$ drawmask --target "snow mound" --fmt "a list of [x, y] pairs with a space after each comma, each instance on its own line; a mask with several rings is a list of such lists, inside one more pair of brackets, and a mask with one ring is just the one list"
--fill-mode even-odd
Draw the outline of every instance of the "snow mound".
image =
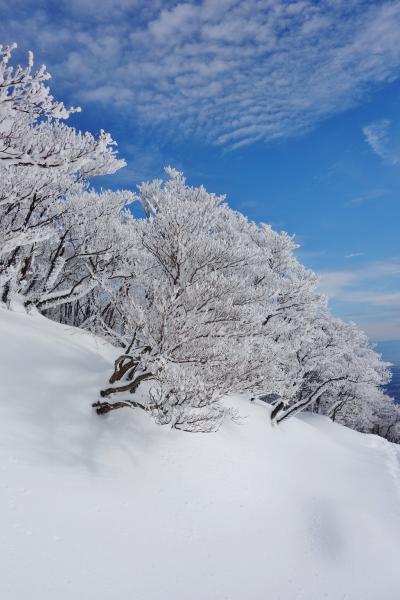
[[217, 434], [190, 434], [159, 427], [139, 411], [123, 410], [98, 418], [90, 407], [109, 374], [115, 350], [87, 333], [35, 316], [0, 311], [0, 533], [1, 563], [0, 598], [7, 600], [190, 600], [398, 600], [400, 596], [400, 475], [398, 447], [376, 437], [359, 434], [320, 417], [304, 415], [273, 429], [268, 422], [268, 407], [239, 397], [228, 400], [246, 417], [238, 423], [226, 423]]

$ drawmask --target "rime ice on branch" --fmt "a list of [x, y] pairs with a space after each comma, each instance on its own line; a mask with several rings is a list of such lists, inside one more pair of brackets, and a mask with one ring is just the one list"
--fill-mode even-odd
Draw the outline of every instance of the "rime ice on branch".
[[110, 135], [102, 131], [97, 139], [89, 133], [80, 133], [60, 121], [79, 109], [66, 109], [63, 104], [55, 101], [44, 84], [50, 77], [44, 66], [33, 71], [33, 57], [30, 52], [27, 67], [13, 67], [8, 64], [15, 45], [0, 48], [0, 299], [9, 306], [18, 299], [32, 305], [49, 304], [49, 293], [53, 302], [80, 297], [92, 289], [94, 282], [88, 283], [88, 272], [81, 273], [79, 282], [66, 284], [61, 258], [70, 259], [71, 247], [66, 248], [68, 235], [62, 229], [62, 223], [70, 209], [65, 197], [81, 195], [85, 192], [88, 179], [94, 176], [113, 173], [126, 164], [117, 158], [114, 148], [115, 144]]
[[315, 275], [300, 264], [294, 256], [295, 243], [287, 234], [274, 232], [269, 226], [252, 223], [226, 205], [223, 198], [207, 193], [205, 189], [188, 187], [181, 173], [167, 168], [169, 179], [165, 182], [158, 180], [141, 185], [139, 197], [148, 218], [131, 222], [134, 255], [128, 263], [135, 274], [117, 301], [122, 321], [118, 336], [125, 353], [116, 361], [115, 370], [96, 407], [99, 415], [121, 407], [141, 408], [149, 412], [159, 422], [190, 431], [210, 431], [216, 429], [226, 415], [221, 397], [230, 392], [260, 393], [274, 400], [272, 422], [279, 423], [305, 409], [319, 410], [341, 421], [352, 413], [352, 423], [358, 428], [368, 428], [373, 421], [373, 406], [377, 396], [384, 398], [378, 387], [388, 378], [386, 366], [371, 348], [366, 337], [354, 326], [333, 318], [328, 311], [325, 299], [317, 293]]

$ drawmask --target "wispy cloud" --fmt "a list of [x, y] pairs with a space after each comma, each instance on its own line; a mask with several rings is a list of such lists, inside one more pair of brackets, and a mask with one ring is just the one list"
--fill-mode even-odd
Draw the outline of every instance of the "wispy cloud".
[[51, 0], [16, 0], [2, 9], [0, 38], [6, 41], [16, 40], [26, 48], [31, 47], [48, 62], [58, 80], [66, 81], [66, 90], [79, 102], [104, 102], [144, 123], [152, 124], [174, 136], [196, 136], [209, 142], [234, 148], [248, 144], [291, 136], [302, 132], [319, 121], [358, 102], [370, 85], [393, 79], [399, 75], [400, 59], [400, 0], [338, 0], [208, 0], [183, 2], [135, 0], [60, 0], [56, 11]]
[[352, 269], [319, 271], [320, 282], [319, 286], [321, 291], [326, 294], [335, 306], [335, 311], [344, 317], [355, 321], [366, 330], [369, 335], [378, 340], [389, 339], [400, 339], [400, 258], [393, 258], [389, 260], [371, 262]]
[[378, 342], [381, 341], [396, 340], [400, 340], [400, 317], [399, 312], [392, 314], [385, 314], [380, 318], [376, 318], [376, 316], [369, 318], [365, 318], [365, 315], [358, 318], [352, 319], [366, 332], [367, 332], [371, 339]]
[[386, 162], [393, 165], [400, 165], [400, 130], [388, 119], [383, 119], [374, 122], [364, 127], [363, 131], [367, 142], [375, 153], [379, 156]]
[[362, 205], [368, 202], [374, 201], [375, 200], [379, 200], [390, 194], [389, 190], [385, 188], [380, 188], [374, 189], [359, 194], [352, 197], [349, 203], [351, 205]]
[[335, 298], [342, 297], [346, 290], [348, 288], [356, 283], [360, 277], [359, 272], [348, 270], [332, 270], [328, 271], [319, 271], [319, 288], [324, 294], [330, 298]]
[[[334, 270], [323, 270], [319, 272], [320, 286], [321, 291], [332, 298], [344, 297], [348, 298], [353, 291], [348, 289], [352, 286], [357, 285], [358, 287], [363, 286], [368, 282], [372, 282], [377, 288], [379, 293], [382, 285], [387, 285], [394, 281], [400, 288], [400, 259], [395, 258], [385, 261], [377, 261], [365, 264], [357, 268], [352, 269]], [[365, 299], [373, 297], [369, 293], [365, 295]]]
[[356, 252], [352, 253], [346, 254], [344, 258], [349, 259], [363, 256], [365, 254], [362, 252]]
[[348, 292], [346, 295], [347, 300], [350, 300], [354, 302], [362, 302], [362, 303], [380, 307], [396, 307], [400, 309], [400, 291], [388, 292], [384, 293], [376, 292], [360, 291], [358, 292]]

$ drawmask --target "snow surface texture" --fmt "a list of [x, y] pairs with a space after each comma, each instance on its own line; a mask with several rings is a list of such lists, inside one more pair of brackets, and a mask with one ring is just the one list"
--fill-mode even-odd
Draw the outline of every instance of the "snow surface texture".
[[229, 399], [247, 417], [239, 423], [226, 423], [217, 434], [188, 434], [157, 426], [141, 411], [120, 410], [100, 419], [90, 407], [109, 374], [115, 350], [87, 333], [34, 316], [0, 311], [0, 598], [7, 600], [359, 600], [399, 600], [400, 594], [400, 484], [398, 447], [375, 436], [362, 435], [317, 416], [303, 415], [274, 428], [268, 423], [268, 407], [240, 398]]

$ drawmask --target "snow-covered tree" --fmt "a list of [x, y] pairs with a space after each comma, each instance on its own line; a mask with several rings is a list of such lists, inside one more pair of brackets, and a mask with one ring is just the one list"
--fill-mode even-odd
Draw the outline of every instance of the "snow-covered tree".
[[[103, 413], [122, 406], [138, 406], [138, 388], [147, 382], [147, 400], [139, 403], [159, 421], [181, 429], [208, 431], [217, 428], [225, 412], [220, 398], [229, 392], [262, 389], [275, 379], [272, 375], [278, 363], [270, 358], [272, 350], [263, 339], [262, 317], [256, 309], [257, 289], [251, 285], [254, 257], [250, 246], [241, 243], [236, 231], [227, 225], [232, 213], [220, 197], [207, 193], [205, 189], [188, 187], [181, 173], [168, 169], [168, 182], [155, 181], [140, 187], [140, 198], [149, 218], [135, 222], [136, 247], [135, 274], [128, 292], [121, 298], [120, 309], [124, 316], [124, 338], [125, 354], [117, 360], [111, 383], [119, 383], [102, 391], [103, 399], [122, 392], [126, 399], [117, 402], [103, 401], [97, 405], [98, 412]], [[127, 394], [135, 392], [131, 400]]]
[[[80, 326], [88, 320], [92, 322], [99, 315], [100, 307], [93, 304], [100, 292], [110, 286], [114, 289], [116, 281], [120, 281], [122, 274], [119, 270], [121, 263], [121, 254], [125, 257], [129, 243], [125, 223], [132, 218], [131, 213], [125, 211], [125, 207], [135, 199], [132, 193], [122, 191], [118, 192], [104, 191], [100, 193], [89, 191], [73, 195], [68, 195], [66, 200], [60, 200], [61, 209], [55, 223], [58, 233], [56, 239], [38, 249], [35, 266], [31, 269], [29, 281], [23, 291], [26, 305], [34, 305], [42, 312], [49, 314], [57, 320]], [[64, 319], [62, 311], [56, 310], [68, 304], [67, 313], [71, 317]], [[97, 290], [95, 295], [91, 294], [92, 290]]]
[[388, 380], [387, 368], [370, 346], [367, 337], [352, 324], [346, 324], [330, 315], [327, 310], [320, 310], [318, 317], [310, 322], [305, 314], [304, 321], [305, 327], [300, 328], [301, 336], [293, 354], [293, 393], [291, 397], [282, 399], [273, 410], [272, 421], [279, 422], [309, 407], [316, 406], [322, 401], [331, 405], [328, 412], [334, 413], [336, 407], [351, 397], [357, 398], [361, 403], [363, 397], [367, 398], [369, 391], [372, 395], [374, 390]]
[[63, 104], [54, 101], [45, 83], [49, 78], [45, 66], [33, 71], [33, 57], [30, 52], [27, 67], [8, 65], [15, 45], [0, 48], [0, 292], [1, 300], [9, 305], [28, 287], [27, 283], [37, 255], [42, 247], [59, 236], [57, 221], [68, 208], [68, 203], [59, 202], [68, 193], [83, 193], [89, 178], [114, 172], [123, 166], [124, 162], [117, 159], [113, 141], [109, 134], [102, 131], [97, 139], [89, 133], [83, 134], [61, 122], [78, 109], [66, 109]]
[[[190, 431], [214, 431], [228, 412], [221, 398], [232, 391], [261, 394], [273, 404], [271, 419], [277, 424], [303, 410], [315, 410], [360, 430], [373, 431], [394, 440], [400, 440], [399, 411], [379, 387], [388, 380], [387, 367], [371, 347], [367, 339], [355, 326], [333, 318], [323, 297], [318, 292], [316, 275], [299, 263], [294, 254], [296, 243], [287, 233], [274, 231], [269, 225], [254, 223], [228, 207], [223, 198], [209, 193], [203, 188], [188, 187], [182, 174], [168, 167], [168, 181], [157, 180], [140, 185], [138, 197], [128, 191], [98, 193], [88, 187], [91, 177], [113, 173], [125, 164], [117, 158], [114, 141], [103, 130], [98, 137], [80, 132], [62, 122], [77, 110], [55, 101], [46, 85], [49, 76], [44, 66], [35, 71], [30, 53], [27, 66], [9, 66], [14, 45], [0, 49], [0, 300], [9, 307], [21, 301], [27, 309], [33, 307], [57, 321], [83, 327], [108, 338], [120, 349], [109, 384], [95, 405], [99, 415], [124, 406], [146, 410], [159, 423]], [[136, 218], [128, 206], [139, 198], [147, 218]]]
[[[114, 325], [106, 325], [109, 333], [125, 350], [117, 360], [110, 380], [111, 386], [102, 391], [103, 400], [95, 404], [99, 415], [124, 406], [139, 407], [151, 413], [158, 422], [193, 431], [209, 431], [218, 427], [225, 413], [221, 399], [226, 393], [249, 391], [273, 399], [272, 421], [278, 423], [306, 409], [317, 409], [322, 403], [331, 415], [346, 398], [353, 398], [353, 404], [362, 404], [365, 396], [387, 381], [386, 366], [370, 346], [366, 337], [354, 326], [333, 318], [328, 311], [325, 299], [317, 292], [317, 277], [299, 263], [293, 253], [296, 246], [287, 234], [274, 232], [268, 225], [258, 225], [228, 208], [223, 199], [208, 193], [202, 188], [190, 188], [180, 173], [168, 168], [169, 180], [164, 183], [158, 180], [141, 185], [139, 196], [148, 219], [131, 219], [126, 229], [130, 247], [122, 256], [121, 268], [130, 274], [112, 300], [119, 316]], [[129, 268], [123, 269], [124, 260], [128, 260]], [[113, 401], [122, 394], [124, 399]]]
[[336, 393], [333, 402], [331, 398], [323, 398], [317, 411], [329, 416], [332, 420], [362, 432], [377, 434], [393, 442], [400, 443], [400, 406], [378, 387], [360, 385], [352, 387], [346, 382], [340, 390]]

